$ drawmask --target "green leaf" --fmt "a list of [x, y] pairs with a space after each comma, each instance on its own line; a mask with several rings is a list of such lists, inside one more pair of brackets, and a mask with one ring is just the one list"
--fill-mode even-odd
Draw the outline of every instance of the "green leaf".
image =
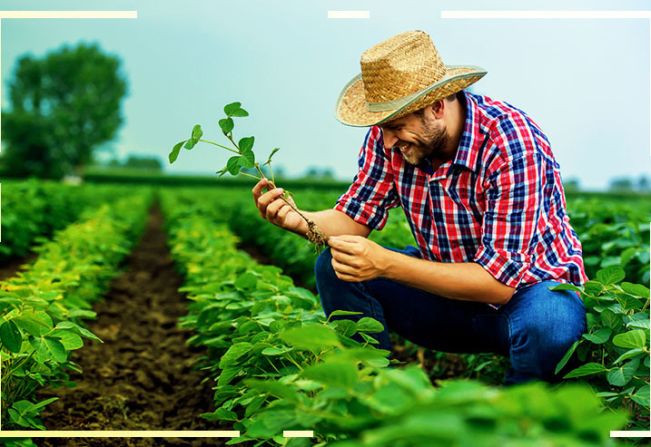
[[637, 371], [640, 361], [638, 358], [631, 360], [625, 364], [620, 367], [614, 368], [609, 371], [606, 377], [609, 383], [614, 386], [625, 386], [633, 377]]
[[572, 378], [581, 377], [601, 373], [606, 371], [608, 369], [601, 364], [592, 362], [583, 365], [573, 370], [564, 376], [565, 379]]
[[235, 282], [236, 289], [243, 291], [247, 291], [255, 288], [258, 280], [258, 275], [250, 271], [247, 271], [240, 275]]
[[183, 140], [175, 145], [169, 154], [169, 160], [170, 164], [174, 163], [178, 157], [179, 153], [186, 141], [187, 140]]
[[252, 151], [251, 151], [244, 153], [240, 158], [239, 162], [242, 168], [253, 168], [255, 165], [255, 160], [254, 155]]
[[314, 365], [306, 368], [302, 373], [302, 377], [330, 386], [334, 386], [346, 388], [352, 388], [358, 383], [357, 367], [351, 363], [334, 363], [323, 363]]
[[643, 355], [644, 353], [644, 349], [640, 348], [636, 348], [625, 352], [613, 362], [613, 364], [617, 364], [625, 360]]
[[234, 126], [234, 121], [229, 116], [228, 118], [220, 119], [219, 121], [219, 125], [224, 135], [228, 135], [233, 130]]
[[625, 278], [625, 271], [621, 267], [617, 266], [611, 266], [604, 269], [598, 271], [596, 276], [598, 281], [604, 284], [614, 284], [621, 281]]
[[241, 156], [233, 156], [228, 160], [226, 168], [229, 173], [234, 176], [239, 174], [241, 168], [240, 161]]
[[277, 147], [273, 149], [268, 158], [264, 164], [264, 165], [268, 165], [271, 163], [272, 159], [272, 158], [275, 154], [276, 153], [281, 149]]
[[242, 108], [241, 107], [241, 103], [239, 102], [234, 102], [229, 104], [224, 107], [224, 112], [225, 112], [227, 116], [232, 117], [230, 116], [237, 117], [244, 117], [248, 116], [248, 112]]
[[552, 287], [549, 287], [549, 290], [556, 291], [565, 291], [567, 290], [580, 292], [584, 291], [579, 287], [575, 285], [567, 283], [563, 283]]
[[24, 313], [13, 320], [17, 325], [21, 329], [29, 334], [37, 337], [43, 335], [51, 330], [53, 325], [52, 320], [48, 314], [42, 311], [25, 311]]
[[0, 338], [4, 347], [5, 347], [11, 352], [17, 353], [20, 352], [22, 344], [22, 336], [16, 324], [12, 321], [7, 321], [0, 326]]
[[621, 285], [622, 289], [627, 293], [634, 296], [642, 298], [649, 298], [650, 294], [650, 290], [642, 284], [635, 284], [627, 282], [622, 282]]
[[601, 314], [601, 319], [604, 325], [614, 329], [621, 323], [621, 317], [616, 314], [610, 309], [605, 309]]
[[594, 281], [589, 281], [585, 283], [584, 288], [585, 293], [595, 296], [599, 295], [604, 289], [604, 287], [600, 282]]
[[636, 393], [631, 396], [631, 399], [640, 405], [648, 409], [650, 405], [650, 387], [647, 383], [639, 389]]
[[593, 333], [589, 334], [583, 334], [583, 338], [595, 344], [602, 344], [608, 341], [612, 333], [612, 329], [608, 327], [602, 327]]
[[183, 146], [185, 148], [189, 150], [193, 149], [194, 147], [198, 142], [199, 141], [191, 138], [187, 140]]
[[362, 312], [352, 311], [340, 310], [336, 310], [332, 312], [331, 312], [329, 316], [328, 317], [328, 321], [330, 321], [333, 317], [342, 316], [348, 316], [361, 315], [364, 313]]
[[198, 124], [197, 124], [193, 127], [191, 137], [192, 139], [197, 141], [203, 136], [203, 132], [201, 126]]
[[642, 329], [635, 329], [622, 334], [618, 334], [613, 337], [613, 344], [619, 347], [626, 348], [644, 348], [647, 344], [648, 332]]
[[320, 324], [312, 323], [307, 323], [301, 327], [296, 327], [286, 330], [280, 334], [280, 338], [287, 343], [292, 346], [299, 349], [306, 349], [316, 353], [326, 347], [341, 346], [336, 333], [333, 329]]
[[298, 397], [297, 391], [288, 385], [278, 382], [250, 379], [246, 379], [245, 384], [249, 387], [257, 391], [269, 394], [290, 401], [296, 401]]
[[58, 363], [64, 363], [67, 359], [67, 352], [64, 346], [58, 339], [47, 337], [33, 338], [30, 341], [35, 350], [34, 358], [41, 363], [45, 362], [52, 359]]
[[567, 363], [578, 346], [580, 341], [576, 340], [564, 355], [561, 359], [557, 365], [555, 370], [555, 374], [558, 374], [560, 371]]
[[287, 347], [270, 347], [266, 348], [261, 351], [262, 355], [269, 356], [276, 356], [284, 354], [293, 350], [293, 348]]
[[52, 334], [52, 336], [58, 338], [61, 342], [65, 349], [69, 351], [82, 348], [83, 346], [83, 341], [81, 337], [75, 333], [71, 331], [65, 330], [55, 330]]
[[238, 145], [241, 153], [243, 154], [247, 152], [251, 152], [254, 145], [254, 140], [255, 140], [253, 136], [249, 137], [244, 137], [239, 141]]
[[356, 332], [365, 332], [378, 333], [384, 331], [384, 326], [378, 321], [372, 318], [368, 317], [363, 317], [357, 322], [356, 327]]
[[232, 366], [236, 363], [238, 359], [250, 352], [253, 344], [246, 342], [240, 342], [232, 345], [222, 357], [219, 363], [219, 367], [223, 369], [228, 366]]

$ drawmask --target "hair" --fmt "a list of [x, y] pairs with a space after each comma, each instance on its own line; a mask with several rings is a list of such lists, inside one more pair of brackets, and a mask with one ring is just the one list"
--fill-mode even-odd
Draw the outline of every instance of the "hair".
[[[461, 101], [462, 99], [463, 93], [464, 95], [463, 90], [462, 90], [448, 96], [444, 98], [443, 99], [449, 102], [453, 102], [453, 101], [457, 100]], [[426, 109], [431, 106], [431, 104], [427, 106], [417, 110], [413, 112], [416, 116], [422, 117], [424, 114], [425, 109]]]

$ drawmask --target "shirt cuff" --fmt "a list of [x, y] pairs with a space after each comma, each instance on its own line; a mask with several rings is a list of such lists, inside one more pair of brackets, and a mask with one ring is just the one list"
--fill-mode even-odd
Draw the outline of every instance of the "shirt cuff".
[[482, 246], [477, 252], [473, 261], [480, 265], [497, 280], [510, 287], [517, 288], [530, 265], [530, 257], [522, 254], [503, 251], [497, 251], [489, 247]]
[[353, 198], [349, 197], [349, 198], [338, 201], [333, 209], [344, 213], [350, 217], [356, 222], [369, 227], [375, 230], [381, 230], [385, 225], [387, 221], [388, 215], [387, 211], [378, 206], [375, 206], [368, 203], [361, 202]]

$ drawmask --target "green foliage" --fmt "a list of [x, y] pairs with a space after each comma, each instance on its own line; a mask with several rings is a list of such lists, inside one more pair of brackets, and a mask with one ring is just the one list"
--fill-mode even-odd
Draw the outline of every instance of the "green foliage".
[[121, 102], [127, 91], [127, 83], [120, 71], [120, 60], [115, 56], [106, 54], [96, 45], [80, 44], [74, 47], [66, 46], [47, 54], [41, 59], [28, 55], [20, 58], [8, 86], [10, 108], [2, 111], [2, 135], [8, 147], [2, 154], [5, 168], [16, 176], [34, 176], [52, 178], [59, 178], [88, 163], [92, 158], [93, 151], [101, 144], [111, 140], [122, 123]]
[[[200, 125], [195, 125], [192, 130], [190, 138], [179, 142], [173, 147], [169, 154], [169, 159], [170, 165], [177, 160], [182, 148], [189, 150], [193, 149], [199, 142], [204, 142], [225, 150], [237, 154], [228, 159], [227, 164], [216, 173], [221, 177], [227, 173], [236, 176], [241, 173], [261, 179], [264, 177], [260, 164], [256, 162], [256, 158], [253, 151], [254, 141], [255, 140], [253, 136], [241, 138], [236, 144], [233, 136], [234, 124], [233, 117], [245, 117], [249, 116], [248, 112], [242, 108], [240, 102], [233, 102], [224, 107], [225, 118], [220, 119], [218, 123], [222, 133], [228, 140], [233, 147], [228, 147], [213, 141], [202, 139], [203, 131]], [[280, 148], [274, 148], [267, 159], [263, 166], [270, 166], [272, 157]], [[248, 174], [244, 171], [255, 168], [259, 176]]]
[[612, 408], [624, 407], [638, 415], [648, 415], [649, 411], [648, 391], [649, 387], [649, 289], [643, 285], [621, 282], [625, 275], [625, 270], [618, 266], [611, 266], [597, 272], [596, 279], [587, 282], [581, 294], [587, 311], [588, 331], [568, 351], [557, 367], [557, 371], [565, 364], [571, 355], [576, 355], [584, 364], [566, 374], [565, 378], [588, 378], [593, 386]]
[[3, 182], [2, 189], [2, 211], [1, 228], [3, 239], [0, 245], [0, 261], [15, 256], [25, 256], [38, 238], [50, 236], [54, 231], [62, 228], [78, 217], [83, 210], [96, 206], [115, 196], [115, 187], [77, 186], [31, 180], [23, 182]]
[[403, 370], [388, 367], [387, 352], [375, 348], [369, 342], [361, 344], [351, 338], [357, 331], [373, 333], [382, 329], [378, 322], [368, 318], [356, 322], [325, 320], [316, 297], [305, 289], [296, 288], [276, 267], [259, 265], [248, 256], [236, 249], [237, 239], [221, 224], [215, 223], [214, 204], [207, 203], [201, 197], [165, 192], [162, 202], [173, 257], [186, 280], [183, 289], [191, 302], [189, 314], [182, 319], [182, 326], [195, 332], [189, 343], [209, 347], [202, 367], [215, 379], [215, 410], [203, 417], [232, 422], [234, 428], [243, 431], [243, 436], [228, 443], [252, 441], [290, 445], [282, 436], [282, 430], [313, 429], [319, 445], [357, 446], [422, 445], [612, 445], [608, 431], [622, 427], [626, 421], [624, 412], [603, 412], [599, 400], [588, 387], [577, 385], [553, 388], [540, 383], [499, 390], [473, 381], [441, 382], [434, 388], [423, 371], [413, 366]]
[[37, 247], [39, 256], [25, 271], [0, 284], [0, 353], [2, 364], [2, 412], [3, 428], [44, 428], [38, 418], [39, 411], [52, 400], [32, 402], [36, 389], [47, 384], [54, 385], [68, 382], [67, 369], [78, 370], [78, 365], [68, 359], [70, 352], [82, 347], [85, 339], [100, 340], [83, 326], [82, 319], [95, 318], [92, 305], [106, 289], [110, 280], [118, 271], [118, 264], [129, 251], [144, 226], [147, 208], [152, 196], [147, 192], [142, 192], [107, 205], [85, 211], [79, 221], [56, 233], [52, 241]]

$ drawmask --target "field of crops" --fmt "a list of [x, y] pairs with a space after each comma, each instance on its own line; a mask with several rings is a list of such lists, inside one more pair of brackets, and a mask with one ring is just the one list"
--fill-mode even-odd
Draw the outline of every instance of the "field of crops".
[[[253, 205], [249, 188], [93, 185], [69, 186], [31, 181], [3, 185], [0, 303], [2, 430], [159, 430], [234, 429], [242, 433], [235, 441], [248, 445], [421, 446], [565, 445], [588, 446], [637, 444], [636, 440], [609, 439], [609, 430], [649, 430], [649, 228], [651, 201], [646, 197], [611, 199], [592, 195], [567, 197], [571, 221], [583, 245], [589, 282], [580, 291], [588, 312], [588, 330], [556, 367], [567, 372], [561, 385], [534, 383], [509, 387], [500, 386], [509, 359], [492, 354], [453, 354], [429, 351], [394, 336], [394, 355], [376, 348], [373, 336], [383, 328], [371, 318], [356, 320], [326, 320], [316, 295], [313, 268], [318, 254], [308, 242], [262, 221]], [[401, 248], [415, 243], [400, 209], [393, 210], [385, 230], [370, 235], [379, 244]], [[294, 190], [299, 207], [308, 210], [330, 208], [341, 191]], [[142, 439], [138, 445], [216, 445], [214, 440]], [[34, 439], [11, 439], [10, 445], [58, 445], [55, 439]], [[314, 438], [284, 438], [283, 430], [314, 430]], [[125, 445], [105, 439], [87, 439], [78, 445]]]

